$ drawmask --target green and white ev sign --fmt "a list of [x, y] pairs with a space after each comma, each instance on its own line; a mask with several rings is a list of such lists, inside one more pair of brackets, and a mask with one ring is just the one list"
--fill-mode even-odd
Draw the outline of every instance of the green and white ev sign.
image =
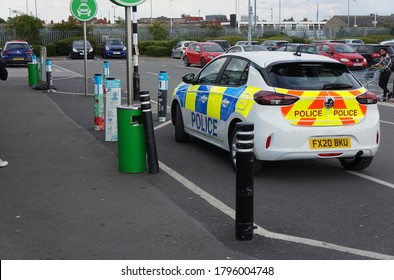
[[70, 10], [73, 16], [77, 19], [81, 21], [88, 21], [92, 19], [96, 16], [97, 10], [97, 5], [96, 0], [71, 0], [70, 5]]
[[141, 4], [147, 0], [109, 0], [112, 2], [117, 5], [127, 7], [132, 6], [136, 6]]

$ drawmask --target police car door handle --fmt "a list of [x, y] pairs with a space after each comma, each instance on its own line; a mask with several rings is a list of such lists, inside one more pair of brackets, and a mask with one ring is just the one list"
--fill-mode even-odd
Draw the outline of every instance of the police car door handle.
[[204, 96], [201, 96], [201, 100], [203, 104], [204, 103], [207, 102], [208, 98], [206, 95], [202, 95]]
[[229, 105], [230, 101], [228, 99], [224, 99], [222, 102], [223, 107], [227, 107]]

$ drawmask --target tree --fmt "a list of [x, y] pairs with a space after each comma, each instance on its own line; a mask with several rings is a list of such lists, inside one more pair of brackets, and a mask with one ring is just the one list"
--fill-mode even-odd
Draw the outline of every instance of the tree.
[[167, 40], [169, 36], [169, 31], [167, 27], [162, 25], [160, 22], [161, 21], [155, 21], [154, 24], [149, 26], [148, 29], [153, 38], [153, 40]]
[[15, 30], [16, 34], [19, 38], [27, 41], [31, 44], [38, 44], [41, 42], [40, 37], [40, 30], [43, 24], [41, 20], [35, 17], [27, 15], [28, 14], [23, 14], [9, 19], [8, 24], [7, 22], [7, 27]]
[[[74, 17], [70, 16], [69, 15], [68, 21], [61, 20], [63, 22], [54, 24], [53, 29], [56, 30], [75, 30], [79, 31], [77, 35], [83, 35], [83, 27]], [[88, 27], [89, 29], [89, 26]]]
[[0, 18], [0, 24], [3, 24], [7, 22], [3, 19], [1, 18]]

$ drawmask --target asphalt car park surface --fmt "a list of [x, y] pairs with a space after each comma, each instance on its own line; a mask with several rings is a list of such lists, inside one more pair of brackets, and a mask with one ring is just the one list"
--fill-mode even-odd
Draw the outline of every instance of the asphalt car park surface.
[[[154, 112], [155, 134], [161, 171], [159, 175], [146, 176], [147, 180], [160, 192], [189, 217], [201, 226], [226, 248], [232, 251], [239, 252], [240, 256], [261, 259], [394, 259], [394, 204], [394, 150], [392, 146], [394, 127], [393, 105], [389, 103], [379, 103], [381, 118], [381, 144], [372, 164], [361, 172], [345, 171], [337, 160], [313, 160], [264, 163], [263, 169], [254, 179], [255, 194], [254, 201], [254, 222], [258, 225], [254, 239], [246, 242], [235, 241], [234, 233], [235, 175], [229, 160], [229, 153], [192, 137], [189, 143], [176, 143], [174, 137], [174, 128], [170, 122], [159, 123]], [[117, 144], [104, 142], [104, 133], [93, 131], [93, 98], [83, 96], [83, 61], [73, 61], [61, 58], [53, 60], [53, 74], [56, 91], [48, 95], [68, 117], [95, 137], [105, 148], [117, 154]], [[196, 73], [201, 69], [197, 67], [184, 67], [182, 60], [140, 57], [141, 89], [150, 91], [154, 110], [156, 106], [158, 72], [165, 69], [169, 74], [169, 97], [183, 75], [191, 72]], [[122, 90], [126, 89], [126, 64], [124, 60], [110, 59], [110, 76], [122, 79]], [[103, 60], [97, 59], [88, 62], [88, 74], [90, 78], [97, 73], [102, 73]], [[90, 79], [89, 93], [93, 95], [93, 85]], [[24, 68], [12, 68], [15, 73]], [[392, 88], [392, 76], [390, 86]]]

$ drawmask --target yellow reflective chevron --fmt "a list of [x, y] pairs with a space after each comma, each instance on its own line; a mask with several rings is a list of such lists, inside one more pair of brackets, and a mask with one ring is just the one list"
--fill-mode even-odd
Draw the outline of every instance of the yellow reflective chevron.
[[[311, 91], [291, 90], [276, 88], [276, 91], [285, 94], [289, 94], [297, 96], [300, 98], [296, 103], [281, 108], [282, 113], [286, 120], [293, 125], [314, 126], [332, 126], [356, 124], [364, 119], [367, 106], [359, 103], [355, 97], [365, 92], [365, 88], [361, 88], [356, 90], [346, 91]], [[333, 107], [327, 106], [327, 102], [330, 98], [333, 102]]]

